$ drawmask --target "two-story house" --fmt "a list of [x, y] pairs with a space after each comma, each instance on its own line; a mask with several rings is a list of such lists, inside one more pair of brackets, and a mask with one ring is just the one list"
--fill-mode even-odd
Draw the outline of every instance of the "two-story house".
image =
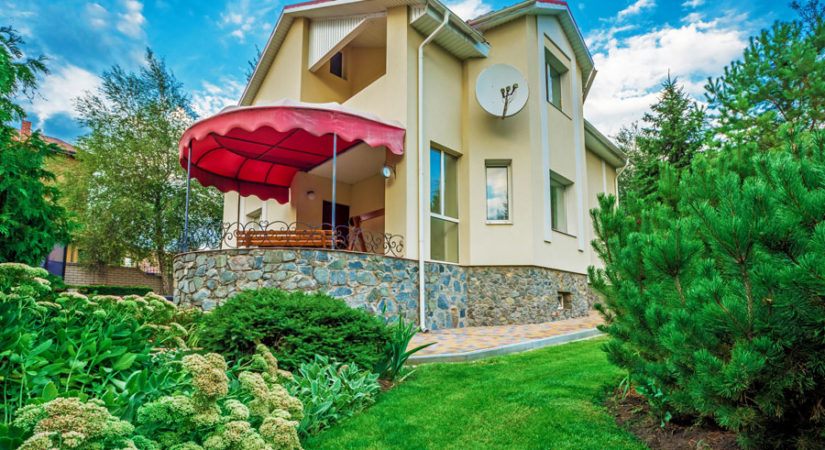
[[[587, 266], [600, 263], [590, 246], [593, 230], [588, 211], [597, 205], [597, 194], [616, 193], [617, 170], [626, 162], [620, 150], [584, 119], [584, 103], [597, 71], [566, 1], [530, 0], [465, 22], [437, 0], [314, 0], [285, 7], [237, 107], [216, 117], [254, 108], [305, 108], [357, 114], [401, 130], [403, 153], [361, 141], [326, 154], [314, 164], [293, 167], [286, 194], [264, 200], [225, 188], [224, 220], [244, 230], [226, 234], [238, 240], [223, 248], [252, 247], [228, 258], [254, 254], [266, 261], [266, 252], [289, 246], [288, 259], [299, 267], [272, 266], [250, 280], [240, 273], [226, 291], [218, 281], [213, 289], [191, 284], [196, 258], [180, 259], [176, 273], [182, 302], [216, 304], [236, 289], [272, 285], [290, 289], [319, 289], [346, 299], [354, 306], [417, 318], [427, 328], [542, 322], [587, 314], [593, 301], [586, 276]], [[477, 83], [484, 71], [504, 63], [521, 75], [527, 100], [522, 110], [503, 118], [487, 111], [479, 104]], [[390, 264], [347, 264], [342, 275], [328, 274], [342, 268], [310, 261], [328, 241], [287, 234], [285, 230], [341, 227], [348, 228], [330, 248], [351, 258], [361, 258], [358, 252], [385, 253], [409, 266], [401, 274]], [[252, 158], [256, 164], [271, 160], [263, 180], [289, 163], [290, 135], [285, 131]], [[181, 140], [181, 165], [204, 163], [217, 144], [204, 149], [191, 133]], [[371, 233], [383, 236], [380, 248], [353, 245], [354, 237]], [[248, 154], [219, 138], [214, 140], [234, 154]], [[391, 239], [402, 239], [402, 251], [387, 251]], [[242, 167], [232, 173], [242, 178], [246, 170]], [[274, 240], [260, 240], [271, 229]], [[374, 276], [361, 274], [371, 266]], [[256, 241], [249, 230], [260, 230]]]

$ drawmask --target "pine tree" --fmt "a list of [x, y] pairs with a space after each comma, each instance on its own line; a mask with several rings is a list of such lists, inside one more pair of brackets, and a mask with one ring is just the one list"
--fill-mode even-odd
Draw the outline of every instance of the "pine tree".
[[619, 135], [619, 143], [629, 156], [629, 165], [623, 177], [623, 189], [627, 192], [633, 192], [643, 197], [651, 195], [656, 191], [663, 165], [669, 165], [678, 169], [682, 169], [688, 166], [693, 158], [702, 148], [706, 124], [704, 110], [693, 101], [679, 84], [677, 79], [669, 76], [663, 83], [659, 99], [643, 117], [641, 127], [637, 124], [622, 130]]
[[731, 144], [740, 149], [751, 151], [783, 150], [788, 139], [775, 131], [783, 127], [791, 135], [822, 128], [825, 123], [825, 60], [821, 57], [825, 49], [825, 22], [823, 18], [823, 6], [814, 0], [804, 4], [794, 3], [800, 12], [801, 20], [777, 23], [751, 40], [741, 59], [726, 67], [722, 77], [710, 81], [706, 87], [709, 106], [717, 125], [715, 146]]
[[[601, 198], [601, 209], [592, 212], [597, 236], [594, 247], [605, 263], [604, 270], [590, 269], [593, 286], [603, 294], [604, 331], [612, 337], [606, 347], [610, 361], [628, 370], [637, 390], [646, 396], [662, 419], [674, 414], [715, 422], [736, 432], [745, 448], [825, 448], [825, 291], [825, 136], [820, 119], [819, 98], [806, 98], [805, 88], [817, 92], [821, 80], [809, 76], [825, 71], [825, 58], [808, 58], [822, 30], [812, 13], [813, 20], [776, 24], [754, 41], [742, 60], [733, 64], [708, 92], [720, 114], [709, 136], [716, 151], [698, 154], [686, 170], [664, 164], [654, 194], [643, 198], [630, 194], [618, 208], [613, 198]], [[790, 65], [796, 56], [805, 70]]]

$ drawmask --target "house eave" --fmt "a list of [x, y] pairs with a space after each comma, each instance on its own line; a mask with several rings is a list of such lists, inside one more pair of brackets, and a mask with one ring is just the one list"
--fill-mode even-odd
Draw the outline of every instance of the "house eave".
[[595, 76], [595, 64], [580, 30], [574, 19], [566, 1], [558, 0], [527, 0], [520, 3], [489, 13], [468, 21], [469, 25], [483, 32], [527, 15], [540, 16], [544, 15], [557, 17], [565, 34], [573, 48], [578, 63], [582, 70], [584, 81], [583, 92], [588, 92]]
[[616, 168], [623, 167], [627, 161], [627, 156], [607, 137], [602, 133], [589, 121], [584, 120], [585, 136], [585, 144], [586, 148], [592, 151], [613, 167]]

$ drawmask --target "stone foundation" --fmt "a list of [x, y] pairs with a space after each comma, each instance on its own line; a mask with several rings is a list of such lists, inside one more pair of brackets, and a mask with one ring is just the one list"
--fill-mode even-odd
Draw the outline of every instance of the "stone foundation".
[[[239, 291], [264, 287], [273, 287], [286, 290], [319, 291], [344, 300], [352, 307], [383, 315], [391, 321], [403, 316], [408, 321], [418, 322], [418, 261], [380, 255], [318, 249], [229, 249], [181, 254], [174, 260], [175, 301], [181, 305], [212, 309]], [[426, 263], [426, 274], [428, 326], [433, 329], [473, 326], [536, 323], [586, 315], [594, 302], [585, 276], [535, 267], [466, 267], [442, 263]], [[568, 308], [560, 307], [559, 292], [567, 292]]]
[[[468, 275], [468, 296], [470, 300], [468, 307], [469, 322], [474, 326], [482, 326], [539, 323], [584, 316], [588, 314], [595, 301], [595, 296], [589, 288], [586, 275], [584, 275], [531, 266], [501, 266], [479, 267], [467, 267]], [[561, 292], [568, 302], [560, 301]]]

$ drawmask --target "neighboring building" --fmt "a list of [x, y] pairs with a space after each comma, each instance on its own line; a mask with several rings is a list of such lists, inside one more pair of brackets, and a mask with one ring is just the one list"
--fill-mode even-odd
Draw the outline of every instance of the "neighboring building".
[[[43, 267], [52, 274], [62, 278], [67, 285], [79, 286], [94, 285], [131, 286], [147, 286], [152, 288], [155, 292], [162, 293], [162, 283], [156, 266], [144, 261], [136, 264], [127, 258], [122, 266], [116, 266], [101, 268], [90, 268], [79, 263], [79, 250], [76, 245], [69, 243], [68, 245], [56, 244], [43, 263]], [[55, 175], [56, 181], [61, 182], [75, 169], [77, 164], [75, 146], [60, 139], [41, 134], [42, 139], [49, 144], [55, 144], [59, 150], [54, 156], [45, 160], [46, 169]], [[23, 119], [19, 133], [20, 139], [25, 139], [32, 135], [32, 122]]]
[[[58, 151], [53, 158], [47, 158], [45, 162], [46, 169], [55, 175], [57, 181], [64, 179], [65, 175], [75, 167], [76, 163], [75, 155], [76, 153], [74, 146], [60, 139], [44, 135], [40, 135], [46, 143], [57, 145]], [[77, 262], [77, 248], [71, 245], [56, 244], [52, 250], [47, 256], [42, 266], [52, 274], [64, 278], [67, 263]], [[32, 133], [32, 122], [23, 119], [18, 135], [21, 140], [28, 139]]]
[[[593, 302], [586, 277], [587, 266], [601, 263], [589, 245], [594, 236], [589, 210], [596, 207], [599, 193], [617, 194], [616, 171], [625, 164], [625, 156], [584, 118], [584, 102], [597, 70], [566, 3], [558, 0], [528, 1], [464, 22], [439, 2], [415, 0], [331, 0], [300, 3], [285, 8], [240, 101], [241, 106], [269, 104], [282, 99], [313, 103], [334, 102], [402, 125], [406, 131], [403, 157], [358, 144], [338, 157], [336, 222], [359, 220], [362, 229], [404, 237], [403, 259], [418, 259], [418, 184], [419, 131], [423, 131], [426, 215], [424, 256], [439, 273], [454, 272], [463, 295], [460, 306], [450, 304], [453, 296], [432, 291], [428, 315], [432, 327], [538, 322], [586, 314]], [[230, 192], [225, 195], [224, 221], [318, 224], [332, 220], [330, 162], [295, 175], [286, 204]], [[530, 94], [525, 108], [510, 118], [495, 117], [480, 107], [474, 90], [480, 73], [495, 64], [511, 64], [526, 78]], [[443, 23], [446, 13], [450, 19], [424, 50], [423, 96], [418, 104], [418, 46]], [[360, 306], [366, 301], [374, 311], [387, 304], [387, 293], [370, 293], [369, 299], [384, 298], [380, 303], [360, 299], [350, 302]], [[416, 306], [405, 299], [391, 299], [397, 310]], [[332, 284], [324, 290], [345, 297], [352, 289], [337, 290]], [[417, 123], [418, 106], [423, 109], [423, 124]], [[392, 172], [382, 174], [385, 164]], [[312, 289], [324, 286], [307, 283]]]

